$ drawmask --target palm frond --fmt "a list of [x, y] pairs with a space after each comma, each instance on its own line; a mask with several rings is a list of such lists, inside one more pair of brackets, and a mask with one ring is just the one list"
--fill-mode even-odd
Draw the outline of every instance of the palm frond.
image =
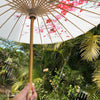
[[20, 69], [20, 74], [18, 78], [19, 79], [23, 78], [24, 77], [29, 77], [27, 76], [28, 74], [28, 68], [26, 67], [24, 67]]
[[100, 44], [99, 46], [100, 42], [100, 36], [98, 35], [93, 35], [93, 34], [89, 32], [89, 34], [87, 34], [84, 40], [81, 45], [81, 51], [80, 49], [82, 59], [89, 61], [93, 61], [93, 60], [97, 59], [100, 54]]
[[12, 93], [15, 93], [20, 91], [18, 90], [20, 86], [24, 85], [23, 84], [23, 81], [19, 81], [15, 83], [14, 83], [12, 87]]

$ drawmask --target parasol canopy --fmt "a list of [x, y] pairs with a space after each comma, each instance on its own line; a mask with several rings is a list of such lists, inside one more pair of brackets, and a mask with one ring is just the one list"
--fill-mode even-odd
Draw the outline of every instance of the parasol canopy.
[[0, 37], [10, 40], [25, 43], [30, 43], [30, 16], [34, 16], [35, 20], [34, 21], [33, 43], [36, 44], [49, 44], [58, 42], [62, 42], [76, 37], [85, 33], [94, 27], [96, 27], [99, 23], [100, 25], [100, 0], [0, 0]]

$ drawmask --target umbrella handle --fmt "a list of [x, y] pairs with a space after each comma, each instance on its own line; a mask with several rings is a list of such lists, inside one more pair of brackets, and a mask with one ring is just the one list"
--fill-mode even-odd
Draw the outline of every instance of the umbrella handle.
[[35, 20], [34, 16], [32, 17], [30, 17], [31, 22], [30, 25], [30, 52], [29, 56], [30, 54], [29, 61], [29, 80], [30, 86], [30, 90], [32, 90], [32, 78], [33, 64], [33, 34], [34, 20]]
[[30, 98], [32, 95], [32, 90], [30, 90], [27, 96], [27, 100], [30, 100]]
[[29, 80], [30, 86], [30, 90], [32, 90], [32, 76], [33, 62], [33, 29], [34, 25], [33, 27], [34, 22], [34, 18], [32, 17], [29, 19], [31, 20], [30, 27], [30, 51], [29, 64]]
[[33, 27], [35, 17], [34, 19], [34, 17], [30, 17], [31, 22], [30, 25], [30, 52], [29, 65], [29, 80], [30, 86], [30, 90], [27, 97], [27, 100], [29, 100], [32, 95], [32, 76], [33, 62], [33, 29], [34, 25]]

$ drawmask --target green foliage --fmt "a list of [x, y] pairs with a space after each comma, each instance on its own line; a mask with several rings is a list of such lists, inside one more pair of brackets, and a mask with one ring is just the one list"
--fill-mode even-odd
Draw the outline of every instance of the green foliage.
[[77, 94], [76, 90], [78, 89], [78, 86], [76, 86], [82, 84], [83, 77], [81, 76], [80, 78], [80, 75], [78, 75], [77, 71], [73, 71], [67, 66], [62, 66], [64, 67], [62, 71], [56, 71], [57, 76], [56, 74], [53, 78], [53, 80], [51, 80], [51, 84], [54, 90], [53, 90], [56, 96], [57, 93], [57, 97], [58, 99], [61, 98], [62, 100], [64, 94], [65, 97], [66, 95], [67, 97], [67, 98], [71, 99], [75, 97]]
[[90, 99], [95, 100], [100, 100], [100, 90], [96, 90], [93, 94], [92, 98]]
[[27, 82], [28, 76], [28, 70], [25, 66], [24, 68], [17, 68], [13, 69], [13, 73], [12, 71], [13, 77], [13, 82], [12, 89], [12, 93], [17, 93], [24, 87]]
[[100, 98], [100, 89], [94, 84], [91, 85], [83, 86], [84, 89], [82, 89], [88, 93], [88, 96], [89, 100], [99, 100]]
[[93, 61], [93, 60], [97, 59], [100, 54], [99, 49], [100, 51], [100, 45], [99, 47], [100, 41], [100, 36], [98, 35], [93, 35], [93, 33], [88, 32], [90, 33], [86, 34], [85, 38], [81, 45], [81, 52], [80, 50], [82, 59], [89, 61]]
[[1, 72], [0, 70], [0, 75], [7, 73], [7, 71], [5, 67], [3, 65]]
[[43, 86], [44, 81], [40, 79], [34, 81], [36, 89], [38, 96], [38, 100], [49, 100], [48, 95], [48, 90], [47, 92], [44, 88], [44, 84]]
[[38, 100], [67, 100], [67, 99], [71, 100], [77, 96], [77, 93], [80, 91], [77, 91], [80, 84], [80, 87], [83, 81], [83, 77], [78, 73], [80, 72], [71, 70], [69, 66], [67, 65], [68, 66], [63, 66], [62, 70], [57, 70], [56, 69], [55, 74], [56, 75], [52, 76], [51, 71], [45, 73], [45, 75], [42, 80], [38, 81], [40, 80], [35, 81], [35, 85], [38, 95]]
[[18, 82], [17, 80], [17, 82], [13, 84], [12, 89], [12, 93], [17, 93], [21, 91], [19, 90], [18, 90], [20, 86], [24, 85], [22, 84], [24, 83], [20, 81]]
[[0, 100], [8, 100], [6, 96], [1, 94], [0, 95]]
[[93, 73], [95, 69], [94, 64], [95, 66], [94, 62], [89, 62], [82, 60], [80, 54], [79, 55], [80, 48], [79, 50], [80, 46], [81, 45], [78, 45], [74, 46], [74, 50], [73, 48], [70, 58], [69, 56], [68, 64], [70, 65], [71, 69], [79, 71], [83, 76], [84, 78], [84, 85], [89, 84], [93, 83], [92, 82], [92, 73]]
[[100, 60], [97, 60], [95, 63], [95, 70], [93, 74], [93, 81], [96, 82], [97, 85], [100, 89]]
[[2, 94], [0, 94], [0, 100], [14, 100], [12, 98], [8, 98], [6, 95]]
[[[20, 91], [20, 89], [21, 91], [26, 84], [27, 84], [28, 80], [28, 67], [23, 67], [21, 68], [15, 68], [13, 71], [13, 82], [14, 80], [12, 87], [12, 93], [19, 93]], [[33, 74], [34, 72], [33, 76], [33, 80], [34, 82], [37, 81], [41, 81], [41, 78], [38, 78], [39, 74], [38, 76], [36, 69], [33, 69]]]

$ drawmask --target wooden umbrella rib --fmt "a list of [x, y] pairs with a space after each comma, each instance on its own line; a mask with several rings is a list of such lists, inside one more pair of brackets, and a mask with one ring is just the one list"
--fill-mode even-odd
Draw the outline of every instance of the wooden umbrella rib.
[[7, 1], [11, 4], [13, 4], [13, 7], [12, 5], [8, 5], [13, 9], [14, 7], [14, 10], [16, 6], [16, 8], [20, 5], [15, 3], [17, 2], [12, 2], [8, 0], [5, 1]]
[[16, 11], [6, 20], [5, 21], [0, 27], [1, 28], [12, 16], [18, 11]]
[[53, 43], [50, 35], [48, 29], [44, 20], [42, 16], [41, 17], [43, 21], [47, 31], [50, 39], [51, 41], [51, 43]]
[[40, 4], [40, 6], [45, 3], [46, 4], [45, 2], [48, 0], [41, 0], [38, 5], [39, 6]]
[[[48, 12], [51, 12], [51, 7], [49, 7], [49, 6], [46, 2], [44, 5], [44, 3], [38, 6], [42, 7], [40, 8], [44, 7], [43, 8], [45, 7], [45, 10], [47, 7]], [[45, 6], [45, 4], [46, 4], [46, 5]], [[52, 10], [53, 12], [53, 9]]]
[[24, 0], [28, 7], [31, 8], [32, 7], [31, 0], [26, 1], [28, 0]]
[[44, 4], [48, 4], [47, 3], [43, 4], [39, 5], [39, 6], [44, 8], [45, 7], [46, 9], [46, 6], [48, 10], [49, 9], [48, 11], [52, 10], [50, 9], [52, 8], [48, 6], [50, 5], [46, 5]]
[[35, 0], [35, 7], [36, 7], [39, 1], [40, 0]]
[[38, 4], [40, 5], [46, 1], [47, 0], [40, 0], [40, 2]]
[[42, 45], [42, 39], [40, 31], [39, 22], [38, 18], [37, 17], [38, 28], [40, 37], [41, 43]]
[[24, 21], [24, 22], [22, 27], [20, 36], [19, 37], [19, 42], [20, 42], [22, 34], [24, 27], [26, 19], [26, 15]]
[[27, 1], [28, 0], [24, 0], [28, 3], [27, 4], [29, 7], [30, 9], [32, 7], [31, 0]]
[[[17, 10], [5, 21], [0, 27], [0, 28], [12, 17], [17, 11]], [[21, 8], [20, 6], [19, 8]]]
[[[16, 0], [15, 1], [17, 5], [18, 6], [20, 6], [18, 7], [24, 9], [28, 8], [28, 5], [26, 5], [20, 0], [16, 2]], [[19, 3], [19, 1], [20, 1], [20, 2]]]
[[[38, 4], [39, 4], [41, 0], [37, 0]], [[38, 6], [38, 5], [37, 4], [37, 6]]]
[[82, 32], [85, 33], [84, 31], [75, 24], [70, 20], [60, 13], [58, 11], [54, 10], [54, 11], [58, 13], [66, 19], [76, 27]]
[[38, 1], [39, 0], [34, 0], [34, 7], [36, 7], [36, 5]]
[[42, 4], [40, 3], [44, 0], [39, 0], [37, 7], [38, 6]]
[[20, 2], [24, 2], [22, 3], [28, 7], [29, 5], [29, 3], [27, 3], [27, 0], [23, 0]]
[[[79, 16], [78, 16], [75, 14], [71, 12], [60, 7], [58, 7], [58, 8], [63, 10], [77, 17], [77, 18], [81, 18], [79, 19], [83, 20], [88, 23], [94, 26], [95, 27], [97, 26], [87, 20]], [[54, 6], [55, 6], [55, 5], [54, 4]]]
[[84, 0], [87, 1], [93, 2], [100, 3], [100, 1], [88, 0]]
[[[55, 28], [58, 34], [62, 41], [63, 42], [64, 42], [63, 38], [61, 36], [56, 27]], [[51, 20], [52, 25], [55, 26], [53, 22]], [[51, 18], [46, 14], [46, 15], [48, 18], [49, 19]]]
[[[18, 9], [18, 7], [23, 9], [27, 8], [27, 5], [25, 8], [25, 4], [24, 6], [22, 2], [21, 4], [21, 0], [20, 2], [14, 0], [14, 2], [12, 2], [8, 0], [5, 1], [7, 1], [11, 4], [13, 4], [12, 8], [16, 9], [14, 8]], [[11, 5], [10, 4], [10, 6], [11, 6]]]
[[68, 32], [68, 30], [57, 18], [50, 12], [51, 15], [61, 24], [64, 28], [72, 37], [73, 38], [74, 38], [72, 34], [71, 34], [69, 30]]
[[[50, 9], [52, 9], [58, 13], [70, 22], [82, 32], [85, 33], [84, 31], [72, 22], [67, 18], [61, 14], [53, 8]], [[71, 34], [71, 36], [72, 36], [72, 35]]]
[[[53, 8], [49, 7], [52, 9], [56, 12], [58, 13], [70, 22], [82, 32], [85, 33], [82, 29], [81, 31], [81, 28], [80, 28], [76, 25], [63, 15], [57, 11]], [[73, 37], [72, 34], [71, 36]], [[54, 15], [54, 17], [55, 17], [55, 16]]]
[[29, 9], [30, 7], [31, 9], [32, 5], [31, 0], [23, 0], [23, 2], [25, 2], [25, 3]]
[[[28, 6], [26, 2], [24, 2], [25, 0], [22, 2], [22, 0], [19, 0], [21, 1], [17, 3], [17, 4], [21, 3], [20, 4], [23, 8], [26, 8], [27, 7], [28, 9]], [[25, 7], [23, 7], [23, 6], [24, 6]]]
[[50, 9], [52, 8], [48, 6], [50, 5], [46, 2], [45, 4], [45, 1], [38, 5], [39, 8], [39, 6], [45, 8], [43, 7], [47, 7], [47, 9], [50, 8], [48, 11], [52, 10]]
[[34, 8], [34, 0], [31, 0], [32, 8]]
[[[78, 7], [79, 6], [75, 6], [68, 4], [64, 4], [66, 3], [59, 2], [59, 4], [62, 4], [72, 7], [83, 10], [88, 12], [93, 13], [97, 15], [100, 15], [100, 13], [98, 13], [85, 9]], [[57, 5], [58, 5], [58, 4], [57, 3]]]
[[5, 4], [1, 6], [0, 7], [1, 8], [5, 6], [10, 6], [10, 3], [6, 3], [8, 4]]
[[7, 10], [1, 14], [0, 15], [1, 16], [12, 9], [13, 8], [11, 8]]
[[[0, 27], [0, 28], [12, 17], [17, 11], [18, 9], [6, 20]], [[22, 6], [18, 7], [21, 8], [21, 7]]]
[[22, 13], [19, 18], [17, 20], [9, 34], [7, 38], [8, 40], [10, 36], [16, 25], [22, 15]]
[[16, 2], [12, 2], [8, 0], [5, 1], [7, 1], [11, 4], [16, 5]]
[[95, 25], [87, 20], [86, 20], [83, 18], [79, 16], [78, 16], [71, 12], [62, 8], [59, 8], [77, 17], [78, 18], [79, 18], [84, 21], [94, 26], [95, 27], [97, 26]]
[[13, 0], [13, 2], [15, 2], [17, 4], [21, 4], [22, 1], [20, 0]]
[[[17, 1], [17, 3], [20, 3], [21, 2], [23, 5], [25, 0], [17, 0], [13, 0], [16, 2]], [[19, 1], [20, 1], [20, 2], [19, 2]]]
[[[62, 8], [58, 7], [59, 8], [65, 10], [63, 11], [67, 11], [67, 12], [72, 14], [77, 17], [81, 19], [94, 26], [95, 27], [97, 26], [92, 23], [79, 16], [78, 16], [73, 13], [69, 12], [66, 10]], [[52, 5], [56, 6], [53, 4], [52, 4]], [[53, 7], [53, 9], [54, 9], [54, 8]]]

